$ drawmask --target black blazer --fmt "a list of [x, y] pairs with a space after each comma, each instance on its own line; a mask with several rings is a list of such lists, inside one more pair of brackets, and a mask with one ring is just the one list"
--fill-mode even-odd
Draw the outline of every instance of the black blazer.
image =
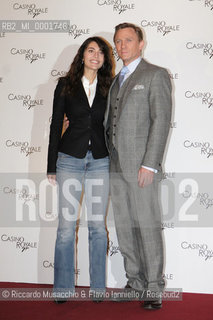
[[[89, 140], [91, 141], [91, 150], [92, 154], [95, 159], [106, 157], [108, 153], [105, 143], [103, 122], [106, 105], [106, 98], [101, 95], [98, 84], [97, 82], [96, 94], [92, 106], [90, 107], [82, 82], [80, 80], [78, 88], [74, 95], [62, 94], [62, 90], [64, 87], [66, 79], [64, 78], [60, 78], [54, 93], [52, 120], [50, 127], [47, 173], [51, 174], [56, 172], [56, 163], [59, 151], [68, 154], [77, 158], [84, 158], [88, 150]], [[69, 126], [61, 138], [64, 115], [65, 113], [69, 121]]]

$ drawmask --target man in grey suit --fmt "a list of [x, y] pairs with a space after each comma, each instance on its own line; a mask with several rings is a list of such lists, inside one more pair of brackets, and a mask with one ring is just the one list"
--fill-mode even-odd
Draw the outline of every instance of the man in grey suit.
[[[117, 52], [122, 61], [124, 66], [119, 74], [115, 78], [109, 91], [108, 102], [104, 123], [106, 132], [106, 140], [110, 155], [111, 163], [111, 197], [119, 246], [124, 259], [124, 265], [128, 281], [126, 287], [135, 289], [146, 293], [146, 300], [143, 305], [145, 309], [158, 309], [162, 307], [161, 294], [164, 288], [163, 269], [163, 260], [164, 262], [160, 209], [158, 201], [158, 189], [162, 174], [161, 165], [170, 125], [171, 113], [171, 84], [168, 72], [164, 69], [146, 62], [141, 56], [142, 49], [144, 45], [142, 32], [139, 27], [129, 23], [122, 23], [115, 27], [114, 40]], [[150, 295], [153, 299], [149, 299]]]

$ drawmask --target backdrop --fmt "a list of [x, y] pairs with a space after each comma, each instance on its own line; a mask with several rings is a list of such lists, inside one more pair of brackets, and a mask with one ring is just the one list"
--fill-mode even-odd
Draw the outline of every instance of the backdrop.
[[[213, 41], [212, 37], [213, 23], [213, 0], [110, 0], [12, 1], [2, 0], [0, 6], [1, 27], [0, 32], [1, 59], [0, 64], [0, 142], [1, 158], [0, 201], [0, 254], [2, 258], [0, 266], [0, 281], [39, 283], [53, 284], [53, 264], [57, 222], [55, 196], [56, 190], [49, 185], [45, 177], [49, 129], [51, 120], [53, 93], [59, 76], [63, 75], [68, 69], [79, 47], [86, 38], [96, 35], [104, 37], [112, 46], [116, 63], [116, 74], [123, 65], [115, 51], [113, 41], [114, 26], [122, 22], [132, 22], [142, 27], [146, 43], [143, 55], [149, 62], [165, 67], [169, 72], [173, 87], [173, 114], [164, 162], [164, 179], [161, 185], [161, 197], [163, 220], [162, 225], [165, 243], [165, 278], [167, 282], [167, 288], [181, 288], [186, 292], [213, 293], [213, 239], [212, 235], [213, 197], [212, 185], [213, 147], [212, 123], [213, 117]], [[107, 261], [107, 287], [123, 287], [126, 283], [122, 257], [120, 253], [113, 222], [113, 214], [110, 202], [108, 212], [107, 225], [109, 233], [109, 251]], [[88, 261], [88, 248], [85, 209], [82, 207], [76, 252], [76, 285], [89, 286]]]

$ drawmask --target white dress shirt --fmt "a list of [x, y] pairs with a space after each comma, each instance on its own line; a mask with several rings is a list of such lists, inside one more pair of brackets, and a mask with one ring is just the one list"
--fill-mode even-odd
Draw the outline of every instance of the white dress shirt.
[[94, 98], [96, 93], [97, 81], [97, 75], [96, 78], [94, 80], [92, 84], [90, 84], [88, 79], [84, 76], [83, 76], [81, 80], [82, 80], [82, 83], [87, 96], [90, 107], [92, 106]]
[[[81, 80], [86, 94], [87, 96], [90, 107], [92, 106], [96, 92], [97, 82], [97, 75], [93, 82], [94, 83], [90, 84], [88, 79], [84, 76], [83, 76]], [[91, 144], [91, 140], [89, 140], [89, 145]]]
[[128, 63], [127, 67], [129, 71], [125, 74], [124, 81], [133, 73], [140, 62], [141, 61], [141, 57], [140, 57], [136, 59], [129, 64]]

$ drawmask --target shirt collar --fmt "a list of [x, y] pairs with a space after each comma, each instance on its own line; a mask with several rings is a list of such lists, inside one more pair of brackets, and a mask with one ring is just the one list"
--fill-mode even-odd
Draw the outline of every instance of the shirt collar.
[[81, 80], [82, 80], [82, 81], [83, 86], [89, 87], [93, 87], [94, 86], [95, 87], [97, 83], [97, 74], [92, 84], [90, 84], [88, 79], [84, 76], [83, 76]]
[[127, 66], [130, 74], [133, 73], [140, 62], [142, 58], [140, 57], [139, 57], [133, 61], [129, 64]]

